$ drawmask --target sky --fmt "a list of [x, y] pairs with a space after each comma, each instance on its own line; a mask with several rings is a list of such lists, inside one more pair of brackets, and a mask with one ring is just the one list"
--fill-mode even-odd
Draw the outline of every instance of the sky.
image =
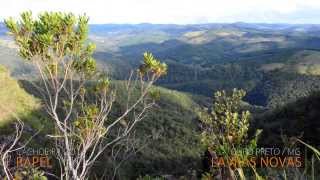
[[94, 24], [117, 23], [134, 23], [180, 24], [215, 23], [234, 23], [232, 22], [265, 23], [320, 24], [320, 0], [0, 0], [1, 4], [0, 11], [0, 20], [9, 17], [17, 17], [22, 11], [31, 10], [35, 15], [44, 11], [55, 11], [72, 12], [76, 14], [86, 14], [91, 18], [89, 23]]

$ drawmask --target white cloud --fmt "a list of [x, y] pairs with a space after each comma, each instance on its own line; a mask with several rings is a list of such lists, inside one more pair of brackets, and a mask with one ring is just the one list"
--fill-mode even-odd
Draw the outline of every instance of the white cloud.
[[[37, 14], [42, 11], [60, 11], [73, 12], [77, 14], [81, 14], [85, 13], [91, 17], [90, 23], [139, 23], [143, 22], [160, 23], [186, 23], [209, 22], [222, 22], [227, 21], [231, 22], [238, 21], [258, 21], [256, 22], [272, 21], [287, 22], [290, 15], [302, 11], [307, 12], [309, 8], [315, 11], [320, 10], [320, 0], [0, 0], [1, 5], [0, 10], [0, 17], [5, 18], [9, 16], [18, 16], [19, 13], [26, 10], [31, 10]], [[277, 20], [277, 17], [282, 18]], [[272, 16], [274, 15], [281, 15], [279, 16]]]

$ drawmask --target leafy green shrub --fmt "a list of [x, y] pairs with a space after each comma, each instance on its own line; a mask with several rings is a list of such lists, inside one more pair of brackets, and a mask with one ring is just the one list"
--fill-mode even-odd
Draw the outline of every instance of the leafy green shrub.
[[[222, 176], [224, 178], [234, 178], [234, 172], [233, 168], [238, 170], [240, 176], [243, 173], [241, 167], [236, 167], [228, 162], [228, 158], [238, 158], [243, 160], [247, 159], [250, 154], [248, 154], [257, 147], [257, 138], [261, 131], [259, 129], [256, 133], [255, 137], [251, 139], [248, 137], [249, 123], [251, 116], [250, 112], [246, 110], [241, 110], [241, 100], [245, 95], [245, 91], [236, 89], [234, 89], [230, 95], [224, 91], [219, 91], [215, 93], [214, 98], [214, 103], [211, 111], [206, 112], [206, 111], [199, 113], [202, 124], [203, 125], [201, 137], [202, 144], [211, 152], [217, 156], [226, 159], [224, 162], [226, 162], [225, 167], [212, 167], [211, 171], [214, 171], [214, 168], [220, 168], [224, 169]], [[216, 162], [211, 162], [214, 164]]]

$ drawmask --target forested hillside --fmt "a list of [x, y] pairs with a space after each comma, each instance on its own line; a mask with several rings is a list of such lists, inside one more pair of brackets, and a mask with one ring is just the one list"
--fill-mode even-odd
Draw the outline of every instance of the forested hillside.
[[[16, 115], [22, 119], [30, 132], [40, 132], [30, 146], [42, 147], [49, 137], [60, 138], [55, 131], [61, 126], [56, 127], [43, 116], [50, 110], [50, 106], [56, 85], [63, 85], [60, 102], [53, 109], [59, 113], [48, 113], [58, 119], [65, 114], [67, 118], [80, 116], [74, 122], [68, 121], [72, 130], [76, 129], [80, 136], [86, 133], [87, 128], [98, 129], [91, 124], [96, 116], [102, 115], [105, 109], [97, 110], [98, 102], [92, 103], [92, 98], [116, 100], [109, 104], [112, 108], [106, 119], [101, 125], [108, 125], [123, 113], [128, 116], [121, 120], [103, 141], [107, 141], [115, 137], [123, 131], [130, 129], [130, 119], [136, 119], [135, 115], [150, 101], [155, 102], [154, 106], [143, 115], [143, 119], [130, 135], [114, 147], [104, 151], [89, 173], [91, 177], [98, 177], [108, 179], [134, 179], [145, 175], [158, 176], [171, 175], [188, 179], [199, 177], [203, 174], [203, 155], [206, 150], [201, 138], [204, 122], [202, 115], [204, 111], [216, 118], [238, 120], [242, 116], [247, 115], [242, 124], [247, 132], [250, 123], [249, 136], [242, 136], [250, 139], [258, 129], [263, 129], [262, 133], [256, 145], [262, 146], [271, 144], [283, 146], [283, 135], [299, 137], [305, 142], [318, 148], [320, 124], [317, 119], [320, 111], [319, 101], [320, 83], [320, 25], [256, 24], [239, 23], [223, 24], [168, 25], [164, 24], [110, 24], [90, 25], [88, 40], [76, 33], [67, 32], [76, 37], [69, 41], [78, 40], [82, 48], [76, 49], [76, 45], [66, 48], [61, 61], [79, 55], [79, 51], [86, 51], [79, 57], [92, 55], [96, 60], [95, 65], [92, 58], [87, 58], [88, 64], [76, 64], [76, 71], [66, 75], [79, 73], [82, 68], [92, 69], [97, 68], [100, 72], [96, 74], [87, 71], [73, 79], [61, 80], [61, 76], [46, 79], [49, 83], [63, 81], [44, 91], [50, 92], [46, 100], [33, 85], [48, 87], [40, 81], [37, 72], [30, 62], [18, 56], [19, 48], [12, 38], [8, 36], [4, 24], [0, 23], [0, 128], [7, 129], [12, 126]], [[83, 102], [86, 94], [89, 98], [88, 104], [82, 103], [81, 112], [69, 111], [70, 115], [63, 111], [65, 107], [74, 106], [69, 101], [61, 99], [70, 96], [67, 89], [75, 90], [69, 83], [84, 86], [76, 91]], [[125, 113], [131, 101], [139, 99], [140, 88], [151, 79], [157, 80], [144, 95], [150, 99], [143, 101], [129, 113]], [[216, 105], [220, 107], [238, 106], [227, 108], [227, 111], [238, 110], [249, 110], [248, 113], [227, 112], [225, 116], [218, 113], [214, 114]], [[52, 70], [59, 65], [49, 62], [48, 68], [43, 72], [53, 75], [64, 71]], [[132, 99], [128, 98], [128, 83], [134, 78], [138, 79], [133, 86]], [[84, 129], [80, 129], [81, 121], [85, 121]], [[89, 77], [93, 78], [82, 84], [82, 80]], [[91, 41], [96, 44], [96, 52], [93, 45], [86, 41]], [[233, 96], [227, 97], [229, 92], [235, 92]], [[232, 139], [232, 135], [227, 134], [227, 140]], [[44, 132], [55, 132], [47, 136]], [[8, 133], [1, 130], [0, 135]], [[226, 100], [235, 101], [234, 105]], [[150, 79], [149, 74], [156, 74]], [[240, 88], [246, 91], [235, 91]], [[153, 57], [159, 58], [164, 64]], [[74, 54], [68, 54], [72, 49]], [[57, 38], [59, 42], [64, 38]], [[106, 79], [99, 79], [101, 75]], [[100, 134], [97, 138], [104, 137]], [[32, 50], [33, 46], [27, 46]], [[38, 48], [44, 48], [40, 44]]]
[[[170, 28], [166, 26], [149, 25], [148, 28], [142, 25], [136, 28], [129, 26], [126, 32], [119, 31], [118, 33], [127, 34], [144, 31], [141, 29], [157, 28], [158, 32], [162, 27], [171, 39], [160, 42], [143, 42], [130, 45], [118, 45], [121, 47], [115, 52], [116, 56], [109, 54], [97, 53], [97, 58], [104, 63], [113, 65], [111, 74], [116, 78], [124, 78], [127, 71], [122, 71], [119, 69], [129, 69], [128, 66], [135, 67], [139, 62], [139, 56], [144, 50], [148, 50], [154, 53], [165, 61], [170, 66], [168, 75], [160, 80], [158, 84], [165, 87], [195, 94], [199, 94], [210, 97], [214, 91], [223, 89], [242, 88], [248, 91], [248, 96], [246, 99], [252, 104], [276, 107], [274, 106], [283, 105], [300, 97], [306, 96], [312, 91], [317, 89], [319, 80], [316, 78], [318, 69], [320, 40], [316, 32], [320, 29], [315, 26], [271, 25], [253, 25], [241, 24], [213, 24], [194, 26], [173, 26]], [[112, 29], [111, 32], [116, 32], [116, 29]], [[122, 64], [123, 60], [128, 63]]]
[[[116, 174], [121, 178], [136, 178], [142, 174], [148, 174], [157, 176], [162, 174], [185, 175], [185, 171], [196, 171], [201, 169], [201, 154], [203, 150], [199, 143], [198, 137], [193, 135], [198, 133], [199, 128], [197, 116], [197, 111], [200, 107], [197, 102], [207, 102], [206, 98], [180, 92], [159, 87], [154, 87], [155, 91], [159, 92], [160, 97], [156, 101], [156, 106], [150, 110], [148, 114], [127, 141], [131, 141], [127, 152], [120, 152], [119, 156], [113, 157], [110, 151], [106, 151], [100, 159], [101, 163], [97, 163], [92, 175], [101, 176], [105, 174], [109, 174], [108, 178], [111, 178], [114, 172], [114, 168], [117, 167], [119, 162], [124, 161]], [[44, 136], [45, 133], [53, 131], [53, 127], [52, 122], [45, 120], [44, 110], [40, 105], [41, 96], [33, 84], [25, 80], [18, 82], [10, 77], [9, 72], [1, 66], [0, 81], [2, 85], [0, 89], [0, 101], [7, 105], [1, 107], [0, 126], [1, 129], [0, 138], [14, 129], [9, 129], [14, 121], [16, 123], [15, 114], [25, 122], [25, 126], [30, 133], [39, 131], [30, 147], [42, 147], [46, 145], [50, 148], [52, 144], [47, 144], [48, 138]], [[125, 82], [117, 81], [112, 84], [117, 90], [117, 100], [115, 103], [113, 113], [116, 115], [124, 109], [126, 100]], [[117, 158], [118, 162], [113, 164], [112, 158]]]
[[308, 143], [319, 147], [319, 136], [314, 135], [319, 134], [320, 126], [318, 116], [319, 118], [319, 99], [320, 101], [319, 91], [312, 93], [308, 97], [300, 98], [294, 102], [288, 104], [283, 107], [266, 112], [255, 119], [256, 124], [254, 128], [262, 128], [264, 132], [262, 138], [261, 144], [265, 145], [271, 143], [279, 145], [283, 143], [282, 139], [285, 134], [288, 137], [299, 137]]
[[[97, 44], [97, 51], [94, 56], [98, 59], [99, 68], [116, 79], [123, 80], [127, 78], [130, 70], [136, 68], [140, 62], [141, 54], [145, 51], [153, 52], [158, 57], [163, 60], [170, 66], [168, 74], [159, 81], [159, 85], [172, 89], [203, 95], [210, 97], [215, 90], [238, 88], [242, 88], [248, 91], [249, 100], [251, 104], [276, 106], [278, 103], [273, 100], [278, 94], [282, 95], [292, 90], [284, 84], [295, 84], [292, 81], [299, 82], [302, 78], [305, 84], [290, 96], [300, 97], [307, 94], [310, 90], [314, 89], [318, 80], [315, 76], [319, 75], [319, 60], [320, 38], [318, 34], [319, 29], [318, 25], [296, 25], [274, 24], [276, 25], [235, 23], [235, 24], [174, 25], [155, 25], [151, 24], [129, 25], [91, 25], [89, 38]], [[32, 68], [19, 60], [16, 54], [14, 45], [8, 37], [2, 36], [0, 43], [1, 64], [9, 67], [13, 76], [21, 78], [30, 77], [34, 72]], [[4, 27], [0, 27], [1, 31], [5, 32]], [[273, 92], [266, 91], [271, 88]]]

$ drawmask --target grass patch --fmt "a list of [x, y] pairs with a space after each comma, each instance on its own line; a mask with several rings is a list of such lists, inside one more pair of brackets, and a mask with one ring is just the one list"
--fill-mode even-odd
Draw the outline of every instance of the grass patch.
[[31, 95], [24, 91], [19, 85], [17, 81], [10, 77], [9, 72], [5, 67], [1, 66], [0, 67], [0, 127], [2, 127], [11, 122], [15, 117], [16, 116], [20, 118], [23, 117], [27, 117], [40, 107], [40, 101], [35, 98]]

